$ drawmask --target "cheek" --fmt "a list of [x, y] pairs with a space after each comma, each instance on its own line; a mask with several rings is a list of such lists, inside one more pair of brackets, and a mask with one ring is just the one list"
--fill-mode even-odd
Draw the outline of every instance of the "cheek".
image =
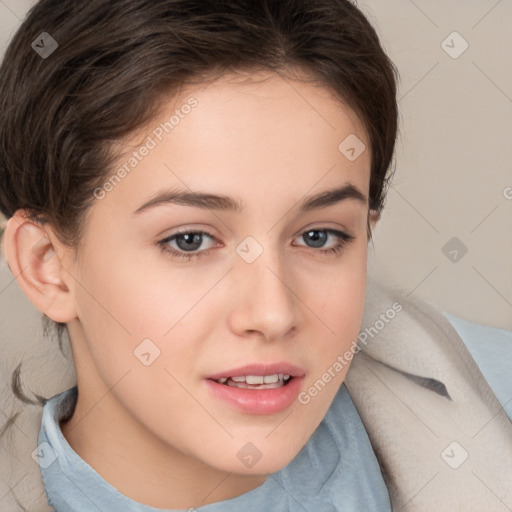
[[361, 326], [364, 308], [366, 285], [366, 245], [361, 242], [340, 258], [339, 263], [312, 279], [303, 280], [302, 296], [307, 297], [306, 303], [312, 314], [308, 313], [310, 338], [315, 340], [314, 352], [309, 357], [316, 362], [314, 371], [310, 374], [306, 387], [314, 386], [310, 398], [314, 398], [308, 407], [316, 408], [317, 413], [326, 410], [336, 391], [342, 383], [349, 368], [356, 345]]
[[325, 267], [321, 273], [317, 272], [309, 278], [302, 281], [302, 296], [307, 298], [306, 304], [311, 304], [311, 309], [317, 316], [318, 330], [322, 325], [325, 335], [326, 344], [334, 348], [341, 348], [356, 337], [360, 328], [364, 307], [367, 273], [367, 248], [364, 242], [357, 241], [336, 263], [329, 267]]
[[[113, 258], [108, 255], [115, 252], [105, 245], [98, 254], [89, 254], [86, 266], [78, 278], [80, 284], [77, 288], [77, 306], [81, 327], [95, 366], [105, 382], [111, 385], [127, 371], [136, 372], [147, 369], [144, 363], [150, 363], [151, 367], [160, 368], [160, 375], [167, 369], [178, 377], [185, 372], [185, 368], [193, 367], [202, 341], [211, 329], [212, 320], [216, 312], [205, 306], [212, 305], [210, 300], [202, 300], [217, 278], [176, 270], [162, 258], [163, 265], [148, 264], [138, 257], [125, 252]], [[159, 388], [162, 377], [154, 371], [146, 371], [140, 378], [147, 386], [151, 382]], [[164, 380], [170, 377], [166, 374]]]
[[89, 317], [92, 309], [96, 320], [100, 318], [108, 325], [133, 338], [156, 336], [161, 337], [173, 327], [200, 298], [205, 286], [189, 272], [182, 272], [173, 268], [171, 263], [167, 264], [164, 257], [154, 258], [150, 250], [138, 250], [127, 247], [122, 251], [116, 250], [116, 243], [110, 240], [110, 244], [100, 244], [101, 250], [86, 256], [87, 266], [80, 275], [79, 279], [82, 286], [77, 288], [79, 305], [83, 316]]

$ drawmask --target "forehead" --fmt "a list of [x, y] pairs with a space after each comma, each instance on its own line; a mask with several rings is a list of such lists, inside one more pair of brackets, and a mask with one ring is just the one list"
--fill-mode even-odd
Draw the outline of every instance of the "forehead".
[[[271, 72], [260, 72], [252, 74], [229, 74], [204, 84], [186, 87], [175, 97], [163, 104], [158, 116], [122, 144], [123, 153], [116, 163], [113, 173], [124, 167], [123, 179], [108, 195], [108, 200], [134, 204], [166, 186], [223, 193], [238, 197], [249, 195], [253, 200], [268, 201], [272, 199], [298, 199], [310, 190], [338, 186], [348, 180], [366, 193], [369, 183], [370, 161], [370, 146], [362, 123], [354, 111], [318, 83], [294, 80]], [[345, 150], [354, 143], [359, 154], [355, 160]]]
[[[361, 119], [351, 108], [326, 85], [298, 68], [285, 74], [264, 70], [245, 72], [234, 72], [211, 78], [201, 83], [182, 87], [179, 92], [163, 102], [157, 117], [122, 142], [128, 149], [134, 147], [149, 134], [156, 136], [158, 144], [163, 134], [164, 144], [176, 141], [184, 130], [186, 135], [194, 130], [196, 136], [203, 136], [206, 130], [211, 131], [210, 135], [223, 133], [225, 137], [232, 136], [241, 138], [245, 132], [259, 140], [281, 128], [288, 128], [290, 137], [286, 139], [287, 132], [282, 133], [282, 137], [291, 145], [293, 141], [292, 137], [303, 133], [305, 137], [311, 136], [315, 130], [319, 133], [329, 131], [341, 137], [349, 132], [357, 134], [369, 150], [367, 135]], [[157, 129], [166, 123], [169, 129], [159, 134]], [[244, 131], [237, 131], [243, 125]], [[195, 102], [193, 108], [188, 104]]]

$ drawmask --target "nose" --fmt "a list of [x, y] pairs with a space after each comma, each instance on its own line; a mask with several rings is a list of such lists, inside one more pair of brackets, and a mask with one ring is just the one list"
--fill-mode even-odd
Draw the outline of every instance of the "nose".
[[286, 269], [285, 263], [276, 250], [271, 252], [267, 247], [255, 261], [248, 263], [241, 258], [237, 262], [231, 274], [233, 295], [232, 300], [233, 306], [229, 315], [229, 322], [231, 330], [238, 335], [245, 337], [258, 335], [267, 341], [275, 341], [292, 335], [298, 327], [301, 319], [299, 306], [300, 302], [295, 291], [291, 271]]

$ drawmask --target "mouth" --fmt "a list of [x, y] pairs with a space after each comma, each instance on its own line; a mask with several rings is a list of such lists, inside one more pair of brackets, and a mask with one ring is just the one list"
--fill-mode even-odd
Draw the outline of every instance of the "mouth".
[[205, 379], [208, 387], [215, 397], [219, 398], [240, 411], [252, 414], [271, 414], [279, 412], [290, 407], [295, 400], [302, 386], [305, 371], [301, 368], [287, 363], [278, 363], [274, 364], [255, 364], [229, 370], [209, 376]]

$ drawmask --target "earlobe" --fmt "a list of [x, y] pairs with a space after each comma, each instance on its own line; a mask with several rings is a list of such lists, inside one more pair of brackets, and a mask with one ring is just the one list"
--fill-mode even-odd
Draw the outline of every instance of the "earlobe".
[[66, 323], [76, 318], [76, 312], [72, 282], [64, 265], [64, 252], [57, 250], [57, 238], [49, 234], [49, 228], [30, 219], [23, 210], [19, 210], [9, 219], [4, 235], [4, 249], [7, 262], [10, 269], [22, 290], [36, 307], [50, 318], [56, 322]]
[[372, 232], [373, 232], [377, 223], [380, 219], [380, 212], [379, 212], [375, 210], [369, 210], [369, 224]]

